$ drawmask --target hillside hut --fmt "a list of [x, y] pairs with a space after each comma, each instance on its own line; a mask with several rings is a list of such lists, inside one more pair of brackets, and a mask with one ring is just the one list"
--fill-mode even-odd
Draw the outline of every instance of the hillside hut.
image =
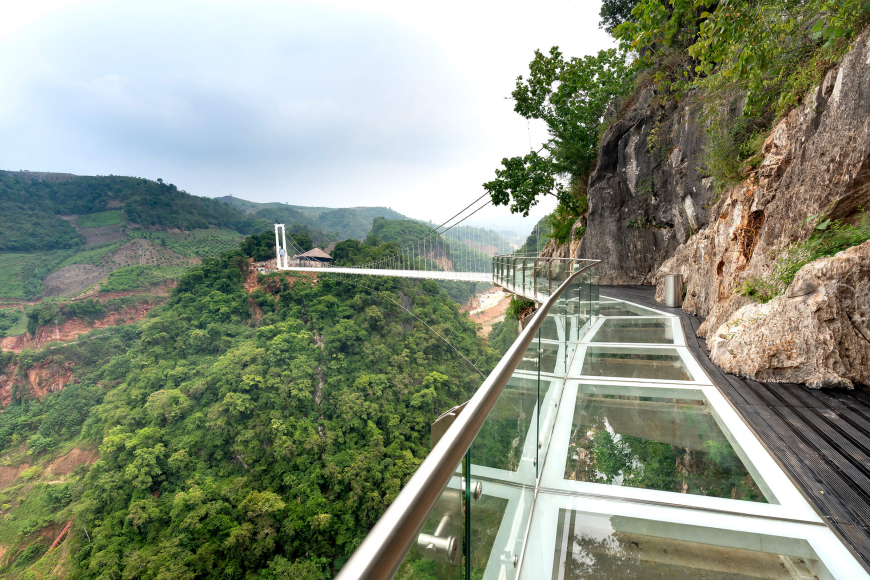
[[312, 250], [295, 256], [295, 258], [303, 262], [314, 262], [322, 264], [331, 262], [334, 259], [320, 248], [313, 248]]

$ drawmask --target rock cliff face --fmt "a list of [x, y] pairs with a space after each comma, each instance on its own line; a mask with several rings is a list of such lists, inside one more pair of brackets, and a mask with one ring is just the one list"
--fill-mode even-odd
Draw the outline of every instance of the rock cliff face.
[[661, 105], [650, 88], [603, 135], [597, 168], [589, 179], [587, 232], [578, 248], [554, 247], [549, 252], [602, 259], [601, 283], [657, 284], [657, 298], [662, 301], [664, 273], [681, 273], [688, 290], [683, 309], [708, 318], [699, 332], [713, 349], [715, 360], [728, 370], [766, 380], [807, 382], [816, 386], [870, 383], [866, 368], [870, 365], [866, 313], [859, 312], [860, 301], [868, 302], [864, 284], [870, 273], [858, 265], [870, 258], [863, 249], [807, 266], [783, 298], [763, 307], [736, 293], [746, 279], [768, 273], [778, 250], [791, 243], [809, 238], [813, 227], [806, 218], [822, 213], [838, 220], [855, 221], [862, 208], [870, 211], [870, 33], [857, 38], [850, 52], [805, 99], [803, 104], [777, 123], [763, 147], [764, 159], [756, 174], [716, 198], [711, 182], [700, 172], [706, 133], [689, 104], [679, 109], [674, 105]]
[[716, 330], [708, 326], [707, 335], [712, 360], [727, 372], [751, 377], [757, 380], [805, 383], [811, 387], [853, 387], [855, 383], [870, 384], [870, 241], [832, 256], [804, 265], [782, 297], [766, 304], [750, 303], [740, 308]]
[[[851, 371], [852, 364], [867, 364], [868, 335], [859, 328], [862, 315], [855, 312], [858, 289], [870, 274], [851, 253], [806, 266], [782, 299], [760, 310], [748, 299], [735, 293], [748, 277], [765, 275], [775, 261], [776, 251], [793, 242], [808, 239], [813, 227], [806, 218], [820, 213], [849, 222], [857, 219], [862, 208], [870, 209], [870, 38], [865, 32], [837, 68], [830, 70], [820, 85], [809, 94], [804, 103], [777, 124], [763, 147], [764, 159], [757, 174], [731, 190], [714, 206], [710, 225], [676, 250], [659, 270], [655, 278], [659, 300], [663, 293], [663, 275], [681, 272], [688, 289], [683, 309], [708, 317], [699, 332], [716, 351], [714, 358], [729, 370], [767, 380], [808, 382], [816, 386], [868, 383], [868, 374]], [[735, 332], [719, 332], [723, 325], [744, 330], [741, 321], [766, 314], [739, 340], [728, 346], [721, 341]], [[852, 324], [852, 330], [840, 328]]]
[[605, 284], [651, 284], [660, 265], [696, 232], [707, 225], [714, 194], [710, 179], [704, 177], [698, 168], [706, 137], [705, 128], [693, 120], [691, 103], [678, 108], [673, 102], [663, 106], [651, 87], [640, 92], [636, 102], [604, 133], [596, 169], [589, 179], [588, 194], [589, 209], [587, 230], [579, 249], [579, 256], [601, 259], [601, 282]]

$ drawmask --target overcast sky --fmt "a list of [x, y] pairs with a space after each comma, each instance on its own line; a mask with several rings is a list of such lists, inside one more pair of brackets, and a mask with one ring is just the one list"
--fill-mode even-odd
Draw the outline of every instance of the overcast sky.
[[[123, 1], [5, 2], [0, 30], [0, 169], [47, 170], [85, 175], [110, 174], [162, 178], [193, 194], [327, 206], [384, 205], [415, 218], [440, 222], [479, 195], [503, 157], [524, 154], [547, 138], [544, 129], [517, 116], [507, 99], [518, 75], [524, 75], [535, 50], [558, 45], [567, 56], [590, 54], [613, 44], [598, 26], [598, 0], [458, 1], [189, 2]], [[505, 208], [485, 214], [491, 218], [508, 213]], [[535, 213], [541, 215], [553, 207], [550, 202]]]

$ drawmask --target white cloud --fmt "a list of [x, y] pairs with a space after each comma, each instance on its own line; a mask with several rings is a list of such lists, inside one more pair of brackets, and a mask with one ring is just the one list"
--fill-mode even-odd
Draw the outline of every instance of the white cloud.
[[589, 54], [612, 44], [597, 27], [598, 3], [579, 0], [410, 2], [331, 0], [327, 2], [113, 2], [96, 1], [16, 3], [0, 28], [0, 73], [7, 81], [0, 93], [0, 156], [5, 167], [96, 174], [126, 174], [165, 179], [196, 195], [235, 195], [261, 201], [275, 200], [314, 205], [388, 205], [411, 216], [439, 221], [478, 195], [503, 157], [524, 153], [547, 137], [543, 127], [520, 119], [507, 99], [518, 75], [524, 74], [535, 50], [558, 44], [566, 55]]

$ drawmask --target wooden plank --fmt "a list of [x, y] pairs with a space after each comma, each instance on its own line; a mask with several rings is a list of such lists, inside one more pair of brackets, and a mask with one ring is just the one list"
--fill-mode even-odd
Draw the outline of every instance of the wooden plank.
[[870, 509], [865, 498], [855, 490], [844, 475], [829, 463], [824, 456], [796, 436], [788, 423], [783, 420], [771, 408], [754, 408], [753, 411], [766, 419], [768, 424], [780, 437], [784, 444], [777, 454], [790, 468], [785, 470], [801, 483], [804, 492], [822, 513], [837, 521], [853, 523], [870, 520]]
[[810, 394], [812, 390], [807, 388], [803, 385], [791, 383], [782, 383], [788, 388], [794, 397], [800, 400], [802, 406], [810, 408], [826, 409], [828, 406], [824, 401]]
[[859, 401], [864, 405], [870, 407], [870, 393], [868, 393], [867, 389], [862, 387], [858, 387], [854, 391], [850, 391], [847, 395]]
[[844, 409], [848, 407], [845, 404], [837, 398], [832, 395], [831, 391], [812, 389], [807, 389], [807, 393], [811, 396], [823, 403], [828, 407], [834, 409]]
[[815, 411], [819, 416], [830, 424], [834, 428], [850, 440], [852, 444], [861, 449], [866, 456], [870, 456], [870, 439], [865, 432], [857, 428], [848, 421], [830, 409], [816, 409]]
[[832, 410], [836, 415], [838, 417], [849, 423], [852, 427], [858, 430], [865, 437], [870, 438], [870, 422], [864, 416], [854, 412], [850, 409], [840, 409], [838, 410]]
[[857, 399], [851, 395], [839, 390], [834, 390], [830, 392], [831, 396], [840, 402], [844, 407], [862, 415], [867, 419], [870, 420], [870, 407]]
[[794, 409], [794, 412], [801, 416], [808, 425], [815, 429], [816, 433], [820, 436], [830, 445], [834, 446], [844, 456], [850, 459], [853, 464], [866, 475], [870, 478], [870, 458], [865, 451], [857, 446], [841, 432], [836, 429], [834, 421], [829, 422], [811, 410], [807, 409]]
[[775, 406], [805, 407], [806, 405], [794, 393], [796, 385], [792, 384], [778, 383], [769, 383], [758, 383], [763, 388], [774, 395], [780, 402]]
[[[870, 496], [865, 492], [870, 491], [870, 477], [851, 461], [847, 455], [835, 448], [812, 429], [806, 429], [806, 423], [795, 418], [793, 409], [783, 407], [776, 410], [779, 415], [795, 429], [801, 431], [795, 434], [812, 446], [821, 458], [829, 465], [839, 473], [846, 486], [835, 490], [842, 498], [849, 488], [855, 493], [849, 494], [852, 500], [846, 502], [855, 512], [861, 514], [865, 521], [870, 521]], [[844, 440], [838, 443], [843, 444]]]
[[723, 374], [728, 383], [731, 384], [750, 405], [761, 406], [765, 407], [769, 406], [763, 398], [758, 395], [755, 390], [750, 387], [745, 380], [733, 375]]
[[766, 388], [766, 386], [754, 380], [743, 378], [743, 382], [757, 395], [762, 399], [767, 406], [782, 406], [783, 404], [781, 400], [776, 395]]
[[858, 525], [844, 524], [835, 527], [841, 540], [847, 547], [851, 547], [854, 555], [861, 561], [863, 561], [865, 568], [870, 564], [870, 534], [865, 526]]
[[772, 423], [769, 409], [750, 408], [746, 416], [756, 435], [776, 459], [785, 472], [790, 475], [795, 484], [816, 507], [818, 511], [830, 521], [854, 523], [858, 521], [854, 513], [845, 506], [835, 493], [835, 488], [824, 482], [818, 473], [832, 471], [824, 463], [817, 453], [804, 446], [800, 454], [795, 453], [792, 448], [778, 434], [787, 433], [791, 430], [774, 415]]

